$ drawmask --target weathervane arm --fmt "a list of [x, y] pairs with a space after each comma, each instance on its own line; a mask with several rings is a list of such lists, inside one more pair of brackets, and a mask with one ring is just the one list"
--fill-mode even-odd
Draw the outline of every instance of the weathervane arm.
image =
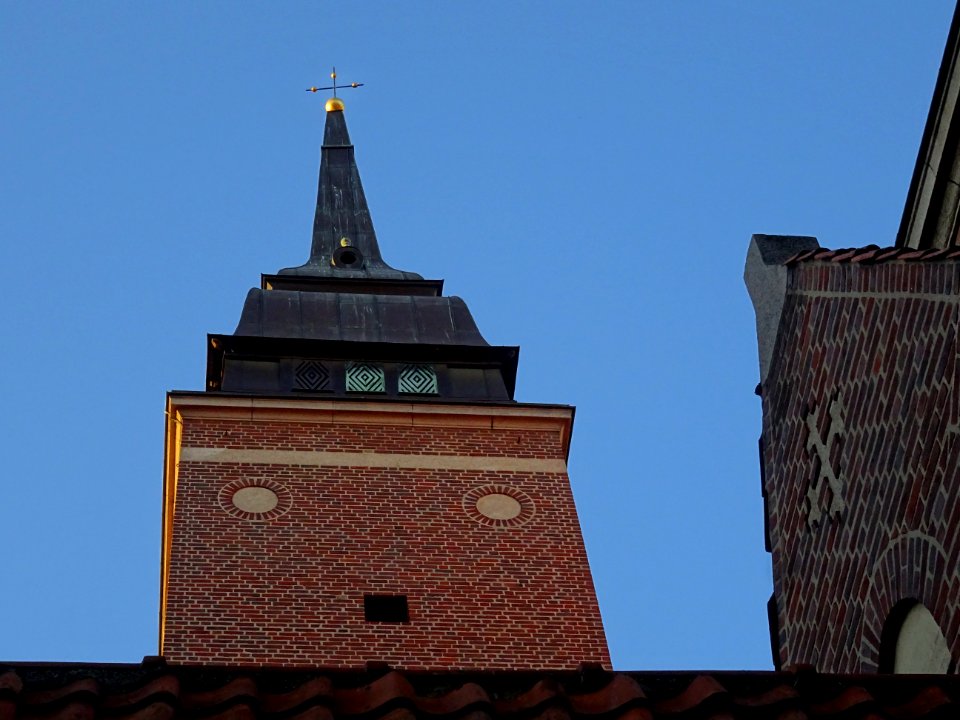
[[355, 88], [359, 87], [364, 86], [364, 83], [357, 83], [355, 82], [348, 85], [329, 86], [323, 87], [312, 87], [306, 88], [306, 92], [316, 92], [324, 90], [329, 90], [342, 89], [346, 87]]
[[324, 87], [310, 87], [305, 90], [309, 92], [317, 92], [323, 90], [333, 90], [334, 99], [337, 97], [337, 89], [347, 87], [355, 88], [363, 86], [363, 83], [358, 83], [354, 82], [347, 85], [337, 85], [336, 79], [337, 75], [335, 67], [333, 67], [330, 76], [333, 81], [333, 85]]

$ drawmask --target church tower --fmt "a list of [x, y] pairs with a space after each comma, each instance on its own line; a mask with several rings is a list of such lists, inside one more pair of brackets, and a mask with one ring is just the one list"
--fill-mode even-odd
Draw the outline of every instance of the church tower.
[[165, 454], [160, 646], [168, 663], [301, 667], [359, 668], [374, 663], [409, 669], [573, 669], [585, 663], [609, 666], [609, 656], [566, 469], [574, 409], [568, 406], [519, 403], [513, 400], [519, 348], [488, 345], [462, 299], [442, 295], [443, 282], [390, 267], [382, 258], [361, 183], [340, 99], [327, 102], [312, 245], [307, 263], [262, 276], [261, 287], [249, 290], [235, 334], [208, 336], [206, 391], [168, 393]]

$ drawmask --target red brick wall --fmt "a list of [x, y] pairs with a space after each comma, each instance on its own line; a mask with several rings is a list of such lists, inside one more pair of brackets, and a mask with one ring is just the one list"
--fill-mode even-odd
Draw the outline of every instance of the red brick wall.
[[[285, 465], [181, 460], [169, 558], [163, 653], [169, 662], [299, 666], [358, 667], [371, 660], [409, 669], [573, 668], [584, 662], [610, 664], [605, 639], [567, 475], [562, 472], [515, 472], [483, 470]], [[183, 419], [183, 447], [385, 453], [563, 460], [564, 446], [555, 430], [355, 424], [187, 417]], [[490, 528], [465, 513], [462, 497], [474, 488], [493, 484], [508, 486], [526, 495], [535, 510], [525, 525]], [[223, 487], [232, 482], [280, 485], [287, 512], [267, 521], [250, 521], [227, 514], [218, 500]], [[406, 594], [411, 622], [403, 624], [365, 622], [363, 594]]]
[[[882, 626], [899, 600], [911, 598], [925, 603], [951, 645], [954, 660], [960, 657], [960, 436], [958, 432], [958, 300], [960, 264], [930, 261], [861, 265], [803, 262], [791, 269], [774, 358], [763, 386], [763, 463], [769, 539], [773, 560], [780, 664], [809, 664], [824, 672], [869, 672], [878, 670]], [[813, 506], [822, 514], [818, 521], [807, 494], [811, 486], [820, 489]], [[834, 493], [824, 475], [833, 472], [840, 492]], [[827, 462], [817, 453], [818, 438]]]
[[317, 433], [316, 423], [271, 421], [241, 422], [228, 420], [206, 419], [202, 422], [185, 424], [183, 446], [258, 449], [349, 452], [371, 452], [412, 454], [565, 459], [562, 439], [557, 431], [544, 429], [504, 429], [460, 427], [446, 427], [441, 430], [406, 425], [337, 423], [333, 432]]

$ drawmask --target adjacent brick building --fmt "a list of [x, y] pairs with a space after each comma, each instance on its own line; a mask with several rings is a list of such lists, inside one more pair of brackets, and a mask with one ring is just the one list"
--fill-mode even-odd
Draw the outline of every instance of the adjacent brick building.
[[311, 258], [303, 265], [268, 276], [248, 294], [236, 333], [209, 337], [206, 393], [169, 393], [166, 465], [162, 594], [161, 653], [171, 663], [361, 669], [371, 662], [409, 669], [576, 669], [584, 664], [609, 666], [608, 652], [566, 469], [574, 408], [516, 403], [513, 398], [518, 348], [488, 346], [461, 299], [442, 296], [442, 283], [389, 267], [381, 258], [339, 100], [328, 103]]
[[954, 15], [894, 248], [823, 250], [815, 238], [756, 235], [751, 242], [744, 276], [756, 311], [763, 412], [760, 459], [766, 518], [767, 549], [772, 553], [774, 588], [769, 610], [773, 654], [776, 667], [811, 666], [822, 672], [957, 672], [960, 655], [960, 364], [960, 122], [960, 8]]
[[897, 644], [903, 655], [903, 624], [914, 605], [931, 614], [945, 639], [926, 669], [947, 671], [960, 654], [960, 439], [958, 432], [958, 328], [960, 317], [960, 249], [916, 250], [870, 248], [840, 251], [820, 251], [814, 238], [753, 237], [746, 276], [757, 309], [761, 359], [763, 422], [761, 461], [767, 518], [767, 542], [773, 558], [774, 595], [770, 615], [777, 666], [811, 665], [824, 672], [872, 672], [897, 669]]

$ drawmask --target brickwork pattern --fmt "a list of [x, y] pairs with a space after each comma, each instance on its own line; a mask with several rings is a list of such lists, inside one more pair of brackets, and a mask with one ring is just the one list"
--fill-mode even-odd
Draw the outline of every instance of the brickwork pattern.
[[[306, 466], [180, 461], [172, 536], [163, 653], [169, 662], [264, 666], [357, 668], [370, 661], [407, 669], [573, 669], [583, 662], [609, 664], [609, 655], [568, 478], [565, 473]], [[367, 451], [385, 453], [428, 453], [555, 458], [563, 451], [557, 432], [438, 427], [242, 421], [187, 417], [183, 426], [183, 447]], [[537, 512], [519, 527], [486, 527], [468, 516], [461, 504], [465, 493], [488, 484], [516, 488], [535, 502]], [[223, 486], [239, 481], [280, 483], [292, 496], [288, 511], [269, 522], [250, 522], [224, 513], [216, 500]], [[363, 594], [405, 594], [409, 600], [410, 623], [365, 622]]]
[[[812, 665], [822, 672], [876, 672], [878, 665], [883, 624], [898, 601], [911, 598], [923, 602], [936, 618], [950, 645], [954, 659], [960, 658], [960, 440], [958, 433], [958, 327], [960, 266], [957, 262], [896, 263], [873, 266], [804, 262], [792, 268], [773, 364], [763, 388], [762, 458], [769, 544], [773, 558], [780, 665]], [[832, 488], [820, 477], [837, 477], [840, 494], [836, 513], [810, 514], [811, 505], [825, 509], [833, 505]], [[817, 439], [830, 437], [831, 423], [841, 424], [830, 445], [817, 448]], [[811, 487], [820, 493], [811, 504]]]
[[500, 457], [565, 459], [562, 439], [559, 433], [550, 430], [455, 427], [439, 429], [419, 426], [360, 423], [356, 424], [337, 424], [335, 430], [319, 430], [316, 422], [246, 421], [208, 419], [203, 422], [190, 423], [184, 427], [183, 445], [189, 447], [212, 447], [232, 449], [399, 453], [421, 455], [453, 455], [477, 457]]

